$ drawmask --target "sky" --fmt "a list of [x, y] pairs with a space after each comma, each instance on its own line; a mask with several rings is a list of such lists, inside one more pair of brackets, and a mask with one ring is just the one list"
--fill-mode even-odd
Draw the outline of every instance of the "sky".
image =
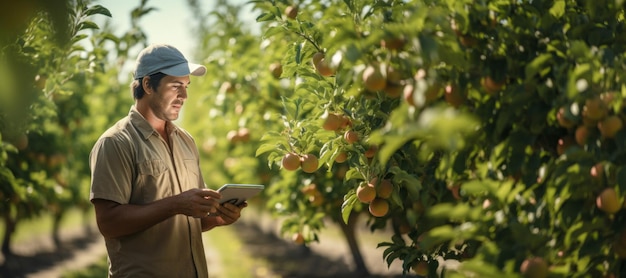
[[[142, 17], [139, 22], [141, 28], [145, 31], [148, 38], [148, 43], [167, 43], [177, 48], [189, 59], [194, 56], [193, 48], [196, 42], [193, 37], [192, 30], [195, 24], [189, 7], [186, 0], [148, 0], [147, 5], [158, 9]], [[119, 35], [128, 29], [130, 25], [130, 11], [141, 3], [141, 0], [99, 0], [94, 3], [99, 4], [107, 8], [112, 13], [111, 23], [120, 32], [115, 35]], [[244, 9], [242, 12], [242, 19], [254, 21], [255, 16], [250, 10]], [[210, 0], [201, 0], [197, 2], [204, 4], [202, 10], [208, 12], [212, 7], [214, 2]], [[234, 4], [243, 4], [247, 0], [229, 0]]]

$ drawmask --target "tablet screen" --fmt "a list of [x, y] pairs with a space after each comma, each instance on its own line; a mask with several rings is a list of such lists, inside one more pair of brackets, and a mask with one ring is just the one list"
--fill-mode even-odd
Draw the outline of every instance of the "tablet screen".
[[222, 196], [220, 203], [228, 202], [237, 205], [241, 204], [248, 199], [260, 193], [264, 189], [264, 185], [252, 184], [226, 184], [217, 190]]

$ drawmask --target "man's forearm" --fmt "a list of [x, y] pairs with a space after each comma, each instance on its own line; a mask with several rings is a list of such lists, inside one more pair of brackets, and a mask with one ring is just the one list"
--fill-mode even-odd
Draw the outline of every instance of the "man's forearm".
[[164, 220], [177, 214], [174, 208], [171, 204], [171, 198], [165, 198], [146, 205], [120, 204], [112, 201], [99, 199], [93, 200], [94, 205], [96, 210], [97, 222], [100, 231], [105, 238], [115, 238], [133, 234], [144, 230]]

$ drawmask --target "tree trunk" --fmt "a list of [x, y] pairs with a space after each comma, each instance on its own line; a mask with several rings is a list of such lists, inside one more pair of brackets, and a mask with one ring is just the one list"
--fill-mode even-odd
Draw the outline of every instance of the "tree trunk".
[[54, 213], [53, 216], [52, 238], [53, 240], [55, 249], [59, 249], [61, 247], [60, 230], [60, 225], [64, 212], [65, 211], [61, 210], [59, 211]]
[[358, 213], [351, 213], [348, 220], [347, 224], [343, 222], [340, 217], [338, 222], [349, 246], [356, 268], [355, 271], [358, 276], [363, 277], [369, 277], [369, 272], [365, 263], [358, 244], [356, 236], [355, 227], [356, 222], [358, 218]]
[[2, 244], [2, 255], [6, 258], [7, 258], [13, 255], [13, 254], [10, 247], [10, 243], [15, 230], [17, 221], [8, 213], [5, 213], [3, 216], [5, 224], [5, 233], [3, 237]]

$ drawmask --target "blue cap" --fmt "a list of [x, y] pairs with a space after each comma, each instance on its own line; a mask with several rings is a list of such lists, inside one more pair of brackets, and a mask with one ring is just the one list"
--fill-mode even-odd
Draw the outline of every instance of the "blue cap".
[[141, 51], [138, 56], [136, 62], [136, 66], [133, 78], [138, 79], [160, 72], [172, 76], [184, 76], [188, 75], [201, 76], [206, 73], [206, 67], [202, 65], [193, 63], [189, 63], [182, 53], [173, 46], [164, 44], [152, 44]]

